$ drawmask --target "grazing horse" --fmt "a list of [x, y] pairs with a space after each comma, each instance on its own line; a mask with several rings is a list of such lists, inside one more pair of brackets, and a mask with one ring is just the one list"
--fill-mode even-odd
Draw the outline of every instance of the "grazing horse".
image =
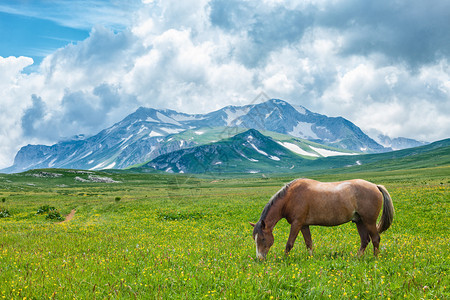
[[[377, 256], [379, 251], [380, 234], [389, 228], [393, 221], [394, 209], [390, 195], [384, 186], [374, 184], [360, 179], [338, 182], [323, 182], [307, 179], [297, 179], [287, 184], [274, 195], [264, 208], [259, 221], [255, 224], [250, 223], [253, 227], [253, 238], [256, 244], [256, 251], [258, 259], [265, 259], [269, 249], [274, 244], [273, 228], [281, 218], [285, 218], [291, 226], [289, 235], [284, 254], [289, 254], [300, 230], [302, 232], [306, 245], [311, 256], [313, 245], [309, 225], [336, 226], [352, 221], [356, 224], [361, 240], [361, 245], [357, 256], [363, 255], [366, 247], [371, 239], [374, 249], [374, 255]], [[376, 221], [383, 205], [383, 209], [381, 218], [377, 226]]]

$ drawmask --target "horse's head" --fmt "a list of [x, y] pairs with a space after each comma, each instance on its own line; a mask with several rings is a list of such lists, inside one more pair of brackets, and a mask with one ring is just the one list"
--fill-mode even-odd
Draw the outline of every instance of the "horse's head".
[[272, 230], [266, 227], [264, 220], [261, 220], [257, 222], [259, 223], [253, 224], [255, 223], [249, 223], [254, 227], [253, 234], [253, 238], [256, 244], [256, 252], [257, 258], [261, 259], [265, 259], [266, 256], [269, 251], [270, 247], [273, 245], [274, 241]]

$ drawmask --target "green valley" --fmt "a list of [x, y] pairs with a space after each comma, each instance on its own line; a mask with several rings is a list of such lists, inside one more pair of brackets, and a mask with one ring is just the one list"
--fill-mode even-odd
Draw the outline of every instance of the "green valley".
[[[386, 171], [377, 171], [368, 167], [348, 174], [323, 172], [262, 176], [258, 173], [244, 177], [195, 177], [191, 175], [147, 174], [122, 171], [96, 172], [58, 169], [34, 170], [18, 174], [0, 175], [0, 209], [10, 214], [0, 219], [0, 298], [11, 299], [95, 299], [192, 299], [215, 298], [278, 299], [301, 298], [326, 299], [392, 299], [403, 298], [445, 299], [449, 297], [449, 252], [450, 167], [429, 151], [428, 165], [424, 168], [411, 168], [408, 161], [397, 160], [409, 168]], [[265, 204], [284, 184], [298, 177], [308, 177], [324, 181], [335, 181], [354, 178], [362, 178], [386, 186], [393, 199], [396, 213], [392, 227], [381, 236], [381, 254], [375, 259], [369, 251], [361, 258], [356, 257], [359, 241], [357, 230], [352, 222], [336, 227], [311, 227], [315, 249], [313, 256], [309, 256], [302, 239], [298, 238], [289, 258], [283, 252], [289, 229], [287, 222], [283, 220], [275, 227], [275, 242], [265, 262], [257, 261], [249, 221], [257, 221]], [[74, 218], [65, 223], [46, 217], [50, 213], [36, 214], [44, 206], [52, 207], [63, 217], [75, 209]]]

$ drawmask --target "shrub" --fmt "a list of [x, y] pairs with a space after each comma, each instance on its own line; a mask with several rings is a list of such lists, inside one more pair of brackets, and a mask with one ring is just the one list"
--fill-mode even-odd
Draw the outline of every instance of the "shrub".
[[49, 210], [47, 215], [46, 218], [47, 219], [56, 220], [61, 221], [65, 219], [60, 215], [60, 214], [59, 210], [54, 209], [50, 209], [52, 210]]
[[39, 207], [36, 214], [42, 214], [47, 213], [52, 210], [56, 210], [54, 209], [56, 208], [48, 205], [44, 205], [40, 207]]
[[6, 202], [6, 198], [2, 198], [2, 202], [5, 203]]
[[0, 208], [0, 218], [4, 218], [9, 217], [11, 216], [9, 212], [6, 208]]
[[121, 197], [115, 197], [115, 201], [118, 202], [121, 200]]

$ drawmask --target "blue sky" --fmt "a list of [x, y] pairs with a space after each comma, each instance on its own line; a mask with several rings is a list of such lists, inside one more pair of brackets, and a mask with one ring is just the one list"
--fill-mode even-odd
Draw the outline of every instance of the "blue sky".
[[33, 58], [35, 65], [39, 65], [45, 57], [49, 55], [57, 49], [72, 43], [86, 39], [94, 26], [105, 26], [117, 31], [124, 30], [131, 24], [127, 14], [138, 7], [139, 1], [119, 1], [87, 0], [83, 1], [51, 0], [40, 1], [16, 0], [0, 2], [0, 35], [4, 41], [0, 45], [0, 56], [6, 57], [11, 56], [25, 56]]
[[0, 12], [0, 34], [4, 40], [0, 45], [0, 56], [6, 57], [11, 56], [27, 56], [33, 58], [36, 64], [39, 64], [45, 56], [49, 55], [57, 49], [65, 46], [65, 45], [86, 39], [89, 35], [89, 30], [66, 27], [59, 24], [53, 21], [39, 18], [26, 16], [15, 14]]
[[344, 116], [374, 138], [380, 133], [395, 137], [401, 136], [429, 141], [447, 138], [450, 131], [450, 21], [450, 2], [446, 0], [427, 1], [291, 0], [141, 0], [126, 1], [110, 0], [19, 0], [0, 2], [0, 164], [0, 168], [10, 166], [19, 148], [30, 143], [52, 144], [65, 137], [81, 134], [94, 134], [118, 121], [141, 106], [172, 109], [189, 113], [213, 111], [227, 105], [246, 105], [262, 92], [271, 97], [302, 105], [313, 111], [331, 116]]

